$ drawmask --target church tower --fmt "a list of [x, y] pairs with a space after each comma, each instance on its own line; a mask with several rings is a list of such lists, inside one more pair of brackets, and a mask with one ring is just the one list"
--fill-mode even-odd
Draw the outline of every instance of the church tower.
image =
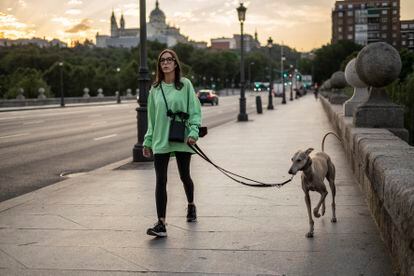
[[114, 13], [114, 12], [113, 10], [111, 17], [111, 37], [117, 37], [119, 36], [118, 31], [118, 27]]
[[120, 21], [120, 25], [121, 31], [125, 30], [125, 21], [123, 15], [122, 13]]

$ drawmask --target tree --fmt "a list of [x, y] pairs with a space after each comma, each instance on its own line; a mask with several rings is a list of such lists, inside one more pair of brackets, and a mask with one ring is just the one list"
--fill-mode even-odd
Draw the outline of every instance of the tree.
[[400, 55], [402, 63], [402, 68], [399, 76], [400, 80], [400, 81], [404, 81], [410, 73], [411, 74], [414, 70], [414, 52], [407, 50], [409, 49], [404, 48], [400, 51]]
[[42, 78], [42, 76], [40, 72], [34, 69], [28, 68], [18, 68], [10, 77], [10, 81], [9, 85], [10, 85], [8, 90], [5, 94], [5, 98], [12, 99], [17, 97], [20, 87], [24, 89], [24, 96], [27, 98], [37, 98], [39, 88], [44, 88], [46, 96], [50, 97], [50, 88], [47, 84]]
[[321, 83], [325, 80], [329, 79], [334, 72], [338, 71], [341, 67], [341, 63], [351, 54], [356, 51], [360, 51], [362, 48], [362, 46], [354, 43], [354, 42], [346, 40], [342, 40], [336, 43], [325, 45], [315, 51], [315, 58], [313, 64], [314, 70], [314, 74], [313, 78], [315, 82]]

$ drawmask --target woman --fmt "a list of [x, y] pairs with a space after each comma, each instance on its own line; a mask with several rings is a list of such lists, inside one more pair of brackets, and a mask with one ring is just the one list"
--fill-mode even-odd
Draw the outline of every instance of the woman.
[[[194, 153], [187, 144], [194, 145], [198, 138], [198, 129], [201, 124], [201, 110], [200, 103], [195, 93], [191, 82], [186, 78], [181, 77], [181, 70], [179, 60], [175, 52], [169, 49], [165, 49], [160, 54], [158, 58], [157, 72], [156, 79], [150, 91], [148, 98], [148, 130], [144, 137], [143, 150], [143, 155], [148, 158], [154, 155], [154, 164], [156, 175], [156, 185], [155, 192], [158, 221], [155, 226], [147, 230], [148, 235], [166, 238], [167, 234], [165, 225], [166, 219], [167, 193], [166, 189], [168, 164], [170, 157], [175, 155], [179, 171], [180, 178], [183, 183], [188, 203], [187, 216], [187, 221], [190, 222], [196, 221], [196, 207], [194, 203], [194, 185], [190, 175], [190, 166], [191, 154]], [[186, 121], [186, 141], [182, 143], [178, 142], [169, 142], [169, 131], [171, 118], [166, 113], [169, 108], [173, 113], [182, 112], [188, 113], [188, 118]]]

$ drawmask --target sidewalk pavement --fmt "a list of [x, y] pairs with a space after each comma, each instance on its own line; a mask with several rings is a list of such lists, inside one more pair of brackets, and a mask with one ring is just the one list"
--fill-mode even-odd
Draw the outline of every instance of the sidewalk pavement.
[[[155, 176], [152, 162], [134, 164], [127, 160], [61, 182], [22, 196], [0, 203], [0, 275], [133, 275], [137, 273], [160, 274], [217, 274], [258, 275], [393, 275], [390, 258], [348, 165], [341, 144], [331, 136], [326, 141], [325, 150], [331, 157], [337, 168], [337, 224], [331, 224], [331, 195], [328, 194], [325, 216], [315, 220], [315, 236], [311, 240], [305, 237], [308, 227], [307, 213], [299, 175], [282, 188], [254, 188], [241, 185], [227, 178], [198, 156], [193, 156], [192, 175], [195, 185], [195, 200], [198, 210], [198, 223], [186, 223], [186, 197], [176, 169], [175, 159], [171, 159], [169, 171], [167, 222], [168, 239], [155, 239], [146, 235], [146, 229], [156, 222], [154, 191]], [[312, 147], [319, 151], [322, 137], [331, 127], [321, 105], [311, 96], [306, 96], [285, 105], [276, 104], [273, 111], [265, 110], [263, 115], [249, 114], [249, 122], [231, 122], [209, 130], [209, 134], [200, 140], [199, 145], [216, 163], [231, 171], [267, 182], [279, 182], [287, 179], [291, 156], [297, 150]], [[319, 198], [319, 194], [311, 193], [313, 207]]]

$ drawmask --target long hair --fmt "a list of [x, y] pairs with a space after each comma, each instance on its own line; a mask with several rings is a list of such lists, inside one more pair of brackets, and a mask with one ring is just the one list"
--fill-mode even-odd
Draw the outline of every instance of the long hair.
[[174, 76], [175, 76], [174, 80], [174, 84], [176, 89], [180, 91], [183, 86], [183, 84], [181, 81], [181, 66], [177, 55], [173, 50], [169, 49], [164, 49], [159, 55], [157, 61], [157, 65], [156, 78], [153, 84], [154, 87], [156, 87], [162, 83], [160, 82], [165, 80], [165, 75], [161, 67], [160, 60], [163, 54], [166, 53], [170, 53], [174, 59], [174, 61], [173, 61], [176, 65], [175, 69], [174, 70]]

